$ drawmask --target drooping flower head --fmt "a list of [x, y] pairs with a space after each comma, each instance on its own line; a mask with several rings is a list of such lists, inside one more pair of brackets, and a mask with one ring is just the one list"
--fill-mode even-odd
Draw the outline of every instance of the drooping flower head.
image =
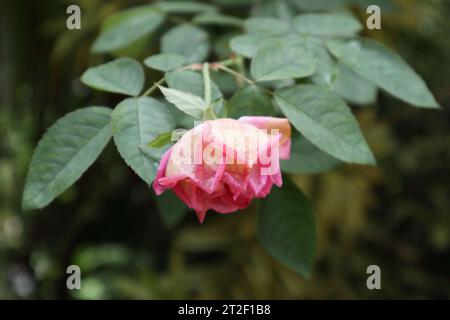
[[279, 187], [282, 183], [279, 159], [289, 159], [291, 129], [287, 119], [267, 117], [242, 117], [238, 120], [230, 119], [222, 119], [206, 121], [187, 132], [162, 157], [153, 185], [155, 191], [157, 195], [171, 188], [180, 199], [196, 212], [199, 221], [203, 222], [206, 212], [210, 209], [220, 213], [230, 213], [247, 207], [253, 198], [264, 198], [270, 193], [273, 183]]

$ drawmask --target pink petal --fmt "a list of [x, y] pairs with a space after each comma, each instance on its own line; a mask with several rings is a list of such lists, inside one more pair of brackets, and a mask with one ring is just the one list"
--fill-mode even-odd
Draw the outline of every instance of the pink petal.
[[278, 129], [282, 136], [280, 143], [280, 159], [290, 159], [291, 135], [291, 127], [288, 120], [284, 118], [269, 117], [253, 116], [245, 116], [238, 119], [238, 121], [250, 124], [258, 128], [267, 130], [274, 129]]
[[156, 174], [156, 176], [153, 183], [153, 188], [156, 194], [159, 195], [167, 189], [167, 187], [163, 187], [165, 186], [159, 184], [159, 179], [165, 176], [166, 167], [169, 160], [171, 154], [172, 148], [171, 148], [166, 151], [162, 157], [158, 168]]

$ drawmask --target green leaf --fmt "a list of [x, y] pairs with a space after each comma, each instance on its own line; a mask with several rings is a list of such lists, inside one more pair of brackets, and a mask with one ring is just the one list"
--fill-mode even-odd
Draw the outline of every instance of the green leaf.
[[146, 147], [146, 145], [155, 139], [161, 133], [168, 132], [174, 129], [174, 121], [172, 116], [165, 105], [150, 97], [140, 97], [138, 98], [128, 98], [119, 103], [112, 114], [112, 128], [114, 136], [114, 141], [120, 154], [125, 161], [138, 175], [143, 180], [150, 185], [154, 178], [156, 171], [157, 161], [165, 150]]
[[207, 32], [199, 28], [189, 24], [184, 24], [173, 28], [171, 30], [164, 34], [161, 40], [161, 51], [164, 53], [178, 54], [186, 57], [187, 64], [188, 63], [202, 62], [208, 55], [210, 46], [209, 45], [209, 37]]
[[143, 87], [145, 78], [143, 69], [139, 62], [129, 58], [120, 58], [95, 67], [90, 68], [83, 73], [81, 80], [84, 84], [92, 88], [103, 91], [125, 94], [126, 95], [137, 96], [141, 91]]
[[315, 11], [328, 11], [335, 10], [339, 8], [349, 4], [356, 5], [365, 10], [370, 5], [379, 5], [383, 12], [391, 12], [396, 8], [391, 0], [291, 0], [290, 2], [302, 11], [308, 12]]
[[173, 228], [185, 215], [188, 211], [186, 205], [171, 191], [167, 191], [156, 197], [156, 204], [162, 220], [166, 227]]
[[117, 13], [109, 17], [102, 26], [101, 32], [93, 44], [92, 51], [98, 53], [111, 52], [125, 47], [148, 35], [158, 27], [164, 21], [164, 15], [152, 6], [147, 5], [134, 8]]
[[[203, 80], [202, 76], [198, 73], [191, 71], [174, 71], [165, 74], [165, 79], [170, 88], [185, 92], [190, 93], [197, 96], [203, 96], [204, 92], [204, 87]], [[222, 97], [222, 93], [216, 84], [211, 80], [211, 97], [213, 101], [218, 99]]]
[[188, 132], [190, 130], [188, 130], [184, 128], [177, 128], [171, 132], [171, 141], [175, 142], [179, 140], [182, 136]]
[[[165, 79], [170, 88], [178, 90], [183, 92], [190, 93], [196, 96], [202, 97], [204, 93], [203, 77], [198, 73], [190, 71], [174, 71], [165, 74]], [[221, 92], [217, 85], [211, 80], [211, 95], [212, 101], [216, 101], [219, 103], [214, 105], [214, 110], [217, 116], [222, 117], [226, 116]], [[183, 119], [182, 126], [187, 127], [191, 127], [193, 123], [192, 118], [188, 117], [190, 119]], [[186, 126], [189, 122], [190, 126]], [[187, 116], [186, 114], [183, 115]]]
[[223, 26], [242, 27], [243, 23], [243, 21], [237, 17], [225, 15], [217, 13], [204, 13], [194, 17], [192, 21], [197, 24], [200, 25], [216, 25]]
[[22, 201], [23, 210], [27, 210], [44, 207], [76, 181], [96, 159], [111, 138], [110, 118], [112, 110], [105, 107], [89, 107], [71, 112], [60, 119], [48, 129], [40, 141], [33, 155], [27, 176]]
[[166, 132], [160, 134], [152, 141], [148, 144], [146, 144], [150, 147], [155, 148], [159, 148], [166, 145], [170, 143], [171, 141], [172, 132]]
[[194, 127], [196, 119], [186, 114], [178, 109], [173, 107], [170, 103], [165, 100], [160, 101], [165, 104], [171, 113], [174, 119], [175, 119], [176, 125], [177, 128], [181, 128], [190, 129]]
[[213, 38], [212, 51], [212, 53], [217, 60], [225, 60], [229, 58], [232, 54], [232, 51], [229, 45], [231, 39], [237, 34], [233, 33], [226, 33], [226, 34], [219, 36]]
[[[283, 20], [288, 21], [292, 20], [293, 16], [293, 11], [290, 5], [290, 1], [270, 0], [265, 0], [257, 3], [257, 5], [252, 6], [252, 15], [256, 16], [267, 17], [275, 17]], [[318, 0], [313, 0], [316, 1]]]
[[[185, 92], [190, 93], [196, 96], [203, 96], [204, 92], [204, 88], [203, 77], [198, 73], [190, 71], [174, 71], [172, 72], [166, 73], [165, 79], [170, 88]], [[212, 101], [219, 101], [219, 103], [214, 105], [214, 110], [217, 116], [221, 117], [225, 117], [223, 101], [219, 98], [222, 98], [222, 94], [220, 90], [216, 84], [211, 80], [211, 95]]]
[[267, 251], [277, 260], [305, 277], [309, 277], [315, 256], [316, 248], [316, 229], [315, 218], [309, 201], [303, 193], [286, 177], [283, 180], [283, 188], [275, 188], [268, 197], [262, 201], [258, 222], [258, 230], [260, 241]]
[[79, 266], [86, 273], [94, 272], [102, 267], [117, 267], [121, 266], [126, 267], [131, 259], [131, 252], [124, 246], [120, 244], [105, 244], [87, 245], [83, 245], [77, 246], [76, 250], [73, 253], [73, 262]]
[[189, 115], [198, 119], [202, 119], [204, 112], [207, 108], [206, 102], [200, 97], [187, 92], [185, 92], [160, 86], [158, 86], [165, 97], [167, 101], [173, 104], [180, 110], [184, 112]]
[[214, 72], [212, 73], [211, 74], [211, 78], [217, 85], [217, 86], [221, 88], [219, 89], [229, 94], [232, 94], [236, 92], [240, 87], [236, 77], [228, 73], [224, 72]]
[[227, 104], [227, 111], [228, 117], [237, 119], [242, 116], [252, 115], [255, 116], [275, 116], [276, 114], [275, 109], [269, 96], [261, 89], [255, 85], [249, 85], [239, 89], [231, 98]]
[[154, 55], [149, 57], [144, 60], [144, 64], [149, 67], [158, 70], [165, 72], [178, 68], [184, 65], [186, 61], [186, 57], [176, 54], [165, 53], [161, 54]]
[[256, 55], [251, 63], [251, 74], [256, 81], [262, 81], [279, 80], [306, 77], [312, 75], [316, 70], [315, 60], [306, 46], [295, 44], [289, 44], [281, 42], [277, 44], [271, 45], [257, 51]]
[[316, 84], [331, 86], [335, 79], [338, 72], [336, 64], [333, 59], [327, 48], [320, 39], [315, 37], [309, 36], [304, 38], [303, 38], [306, 43], [307, 48], [314, 57], [316, 66], [316, 72], [311, 76], [311, 80]]
[[314, 174], [326, 172], [338, 166], [341, 162], [318, 148], [307, 139], [299, 134], [292, 135], [290, 160], [280, 160], [281, 167], [283, 172], [295, 174]]
[[129, 44], [125, 47], [120, 49], [115, 50], [109, 53], [113, 58], [127, 57], [130, 58], [139, 59], [139, 61], [142, 57], [142, 54], [144, 54], [148, 51], [148, 47], [149, 39], [148, 39], [144, 37], [142, 38], [137, 40]]
[[337, 69], [334, 60], [326, 46], [321, 39], [313, 36], [303, 35], [296, 33], [290, 33], [282, 37], [278, 37], [274, 42], [285, 46], [298, 46], [307, 51], [309, 56], [313, 57], [315, 66], [315, 71], [311, 76], [312, 81], [317, 84], [323, 84], [331, 86], [337, 72]]
[[374, 83], [396, 97], [417, 107], [432, 108], [439, 108], [438, 104], [424, 82], [406, 62], [396, 53], [379, 43], [375, 41], [367, 39], [360, 39], [346, 40], [342, 39], [330, 41], [327, 44], [331, 52], [343, 63], [362, 77]]
[[279, 19], [268, 17], [257, 17], [253, 18], [245, 20], [245, 28], [248, 33], [264, 34], [265, 35], [270, 34], [279, 35], [283, 35], [289, 32], [290, 28], [289, 24], [285, 21]]
[[[340, 7], [352, 1], [353, 0], [312, 0], [314, 1], [308, 0], [291, 0], [292, 3], [300, 10], [309, 12], [310, 11], [319, 11], [332, 10]], [[371, 0], [374, 1], [376, 0]]]
[[363, 78], [347, 67], [343, 64], [339, 64], [339, 72], [335, 82], [334, 83], [333, 91], [334, 91], [341, 97], [345, 100], [351, 103], [358, 105], [366, 105], [371, 104], [375, 102], [377, 97], [377, 87], [371, 82]]
[[162, 1], [156, 4], [157, 8], [166, 13], [180, 13], [184, 14], [204, 12], [217, 11], [217, 6], [209, 5], [204, 3], [192, 1]]
[[298, 131], [302, 134], [318, 147], [336, 158], [346, 162], [365, 164], [374, 164], [375, 160], [361, 132], [357, 122], [348, 106], [338, 97], [325, 87], [313, 85], [298, 85], [280, 89], [275, 92], [275, 99], [282, 111]]
[[236, 53], [245, 57], [252, 58], [256, 55], [257, 51], [271, 45], [279, 43], [280, 39], [275, 36], [259, 34], [247, 34], [232, 38], [230, 42], [230, 48]]
[[294, 28], [298, 33], [319, 36], [350, 36], [359, 32], [362, 28], [362, 26], [358, 20], [352, 16], [347, 14], [303, 14], [296, 17], [293, 21]]

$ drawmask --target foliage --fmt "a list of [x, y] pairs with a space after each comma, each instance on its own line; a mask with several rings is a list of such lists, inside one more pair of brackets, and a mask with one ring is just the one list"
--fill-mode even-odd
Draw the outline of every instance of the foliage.
[[[41, 214], [26, 216], [27, 234], [39, 234], [39, 223], [64, 225], [70, 220], [84, 229], [73, 228], [52, 254], [44, 241], [31, 252], [30, 265], [39, 279], [39, 270], [43, 270], [42, 284], [47, 285], [41, 292], [52, 292], [47, 286], [63, 273], [52, 271], [70, 262], [78, 263], [87, 270], [86, 290], [75, 295], [79, 298], [118, 297], [150, 298], [183, 297], [194, 291], [194, 297], [348, 297], [365, 295], [358, 289], [351, 289], [336, 278], [340, 270], [348, 272], [348, 279], [359, 272], [345, 268], [331, 249], [350, 255], [357, 248], [367, 252], [376, 242], [381, 250], [397, 239], [389, 232], [402, 234], [402, 223], [416, 224], [418, 220], [430, 222], [429, 228], [439, 229], [439, 221], [429, 217], [414, 218], [403, 212], [414, 212], [408, 202], [425, 207], [427, 202], [392, 187], [382, 193], [384, 197], [402, 195], [403, 199], [393, 204], [395, 216], [386, 216], [389, 226], [372, 214], [376, 227], [367, 227], [367, 209], [373, 207], [374, 187], [380, 185], [380, 178], [369, 168], [345, 168], [317, 177], [298, 178], [297, 174], [324, 173], [345, 163], [374, 163], [372, 151], [383, 166], [389, 161], [388, 169], [392, 177], [385, 177], [393, 187], [400, 181], [393, 181], [398, 170], [407, 176], [411, 184], [420, 183], [413, 174], [414, 169], [428, 174], [418, 163], [431, 163], [431, 155], [439, 152], [438, 131], [415, 146], [416, 136], [392, 156], [395, 160], [386, 160], [376, 143], [390, 144], [390, 135], [373, 136], [391, 120], [376, 116], [385, 125], [370, 123], [373, 133], [360, 116], [370, 112], [356, 106], [374, 104], [378, 88], [416, 107], [435, 108], [437, 104], [424, 83], [405, 61], [385, 46], [357, 36], [361, 22], [349, 12], [330, 13], [339, 1], [268, 1], [251, 9], [242, 1], [244, 10], [221, 3], [214, 4], [166, 1], [127, 10], [115, 3], [93, 16], [90, 32], [104, 19], [97, 39], [89, 39], [89, 30], [85, 31], [85, 46], [92, 43], [90, 66], [80, 80], [90, 87], [120, 95], [93, 94], [77, 83], [79, 96], [70, 102], [62, 98], [61, 109], [53, 108], [32, 132], [19, 134], [27, 144], [21, 152], [23, 171], [28, 161], [32, 145], [27, 134], [39, 134], [56, 116], [84, 105], [106, 105], [112, 116], [111, 123], [88, 123], [104, 133], [101, 137], [89, 135], [90, 131], [72, 129], [79, 141], [57, 139], [48, 145], [49, 137], [66, 117], [88, 111], [91, 107], [80, 109], [55, 122], [43, 137], [36, 150], [28, 174], [25, 190], [41, 185], [51, 175], [34, 169], [57, 153], [55, 166], [66, 167], [46, 189], [46, 201], [34, 202], [23, 196], [24, 208], [41, 208], [54, 198], [56, 202]], [[151, 144], [177, 127], [190, 128], [193, 124], [193, 115], [200, 120], [208, 107], [213, 107], [217, 116], [267, 115], [288, 117], [295, 128], [292, 159], [282, 164], [283, 169], [312, 200], [318, 227], [319, 244], [300, 237], [295, 231], [287, 232], [293, 243], [279, 245], [276, 239], [267, 240], [262, 230], [271, 226], [259, 224], [260, 238], [270, 254], [303, 275], [313, 272], [312, 280], [307, 285], [295, 275], [266, 256], [252, 237], [256, 231], [255, 220], [279, 205], [281, 214], [286, 214], [286, 224], [280, 230], [303, 230], [297, 219], [310, 214], [308, 201], [286, 181], [286, 186], [240, 215], [224, 217], [201, 229], [190, 225], [182, 206], [173, 206], [173, 199], [149, 199], [151, 195], [121, 168], [113, 149], [117, 148], [121, 157], [147, 184], [151, 183], [156, 165], [167, 143]], [[141, 217], [144, 208], [156, 204], [167, 226], [183, 222], [185, 226], [161, 237], [172, 237], [170, 248], [163, 249], [133, 237], [140, 219], [152, 219], [144, 233], [158, 238], [159, 217]], [[413, 113], [382, 95], [381, 115], [391, 116], [390, 105], [405, 121], [391, 125], [410, 126], [408, 115], [416, 115], [416, 126], [420, 126], [423, 112]], [[218, 251], [228, 257], [221, 269], [190, 265], [191, 257]], [[400, 241], [391, 253], [403, 263], [425, 259], [424, 252]], [[443, 221], [447, 221], [442, 193], [444, 185], [436, 182], [432, 198]], [[201, 63], [209, 61], [211, 77], [211, 100], [207, 104]], [[112, 220], [104, 226], [114, 235], [108, 237], [106, 231], [94, 237], [89, 226], [102, 217]], [[428, 240], [434, 248], [447, 248], [446, 232], [438, 231]], [[122, 244], [82, 246], [76, 243], [81, 229], [88, 232], [84, 241], [114, 242]], [[123, 215], [112, 213], [115, 206], [127, 214], [131, 206], [113, 200], [119, 196], [135, 203], [137, 212]], [[156, 83], [183, 100], [164, 102]], [[170, 252], [165, 274], [153, 274], [160, 268], [161, 250]], [[427, 281], [419, 269], [412, 269], [408, 278], [418, 277], [413, 288], [418, 288]], [[94, 168], [87, 170], [107, 142], [107, 127], [115, 142], [106, 147]], [[407, 60], [418, 65], [421, 52], [402, 50]], [[76, 73], [69, 81], [83, 73], [84, 61], [66, 67]], [[289, 260], [283, 250], [294, 252], [302, 248], [299, 258]], [[142, 275], [139, 280], [125, 277], [131, 269]], [[333, 283], [340, 293], [322, 289], [327, 282]], [[316, 233], [312, 221], [301, 236]], [[55, 44], [54, 55], [61, 57], [64, 46]], [[267, 274], [273, 274], [282, 281], [274, 286]], [[89, 185], [97, 181], [102, 186], [91, 193]], [[316, 268], [311, 269], [311, 255], [319, 258]], [[371, 262], [372, 258], [360, 253], [356, 259]], [[6, 215], [9, 227], [18, 222], [10, 215]], [[323, 267], [325, 262], [339, 269], [332, 272]], [[234, 277], [243, 281], [227, 281], [236, 269], [240, 270]], [[219, 40], [230, 39], [229, 46], [220, 47]], [[90, 268], [88, 264], [98, 258], [99, 267]], [[86, 149], [79, 144], [83, 139], [91, 142]], [[71, 248], [58, 262], [62, 248]], [[67, 188], [84, 173], [76, 187]], [[63, 228], [47, 238], [57, 239]], [[339, 240], [329, 239], [335, 231], [340, 235]], [[322, 25], [320, 29], [310, 29], [310, 23]], [[418, 73], [431, 77], [425, 67]], [[151, 271], [140, 269], [139, 264], [150, 266]], [[313, 99], [299, 103], [308, 93]], [[74, 221], [70, 215], [76, 212], [82, 213]], [[437, 123], [435, 114], [425, 116]], [[186, 114], [186, 96], [191, 111]], [[39, 153], [40, 145], [50, 148]], [[396, 283], [395, 275], [389, 274], [392, 283]], [[71, 208], [74, 199], [81, 204]], [[427, 148], [432, 140], [436, 149]], [[362, 236], [364, 228], [368, 228], [367, 236]], [[384, 236], [388, 238], [384, 244], [379, 238]], [[122, 231], [111, 232], [118, 225]], [[249, 11], [255, 16], [247, 20]], [[353, 114], [359, 115], [360, 125]], [[426, 149], [430, 157], [420, 151]], [[446, 294], [442, 289], [435, 294]]]
[[[167, 101], [187, 115], [199, 120], [216, 119], [215, 109], [223, 100], [212, 100], [210, 72], [226, 72], [251, 85], [253, 98], [267, 101], [268, 109], [278, 107], [305, 139], [332, 157], [348, 163], [374, 164], [375, 160], [350, 109], [342, 98], [333, 92], [334, 84], [333, 78], [339, 78], [337, 63], [342, 63], [354, 72], [353, 77], [360, 77], [417, 107], [432, 108], [439, 107], [423, 81], [399, 56], [373, 40], [361, 39], [356, 36], [363, 26], [351, 13], [301, 13], [289, 21], [275, 18], [253, 17], [243, 22], [244, 34], [237, 37], [256, 37], [254, 41], [246, 41], [243, 48], [231, 39], [230, 45], [237, 55], [232, 54], [226, 61], [206, 63], [210, 50], [210, 38], [208, 32], [194, 24], [199, 18], [184, 22], [164, 32], [160, 39], [160, 54], [144, 59], [145, 65], [163, 72], [189, 70], [202, 72], [202, 79], [188, 92], [159, 85], [167, 81], [166, 74], [138, 98], [145, 80], [141, 63], [131, 58], [123, 57], [88, 69], [81, 77], [82, 83], [94, 89], [133, 96], [117, 104], [111, 116], [111, 125], [102, 118], [90, 117], [88, 124], [77, 118], [93, 109], [81, 110], [51, 127], [35, 152], [29, 171], [23, 198], [23, 209], [42, 208], [76, 181], [99, 154], [111, 135], [121, 156], [136, 174], [150, 186], [154, 178], [158, 161], [164, 149], [152, 147], [152, 141], [176, 128], [170, 109], [153, 98], [145, 97], [160, 90]], [[286, 193], [276, 202], [285, 204], [276, 221], [285, 223], [278, 233], [270, 234], [274, 224], [269, 218], [275, 213], [263, 210], [261, 221], [262, 242], [274, 256], [304, 275], [309, 275], [314, 253], [315, 239], [302, 239], [315, 230], [315, 223], [298, 220], [303, 215], [311, 215], [306, 198], [284, 188]], [[97, 53], [114, 52], [150, 35], [158, 26], [178, 13], [218, 12], [218, 8], [195, 2], [171, 3], [160, 2], [153, 5], [131, 8], [108, 17], [92, 47], [92, 51]], [[249, 100], [238, 106], [234, 100], [235, 108], [245, 115], [251, 115], [255, 107]], [[247, 75], [242, 58], [249, 57], [251, 80]], [[274, 98], [273, 103], [259, 87], [265, 84], [265, 91]], [[301, 172], [291, 160], [290, 172]], [[85, 128], [97, 130], [85, 138]], [[217, 97], [223, 96], [216, 87]], [[326, 81], [316, 81], [319, 75]], [[300, 206], [300, 214], [296, 213], [296, 206]], [[205, 17], [201, 16], [200, 21], [205, 23]], [[278, 81], [290, 81], [283, 85]], [[301, 231], [293, 228], [297, 224]], [[297, 85], [295, 81], [306, 83]], [[345, 88], [346, 82], [340, 81]]]

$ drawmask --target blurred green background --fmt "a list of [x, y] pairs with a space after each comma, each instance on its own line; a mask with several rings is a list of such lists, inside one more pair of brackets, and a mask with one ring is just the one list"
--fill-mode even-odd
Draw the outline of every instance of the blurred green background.
[[[0, 106], [0, 298], [162, 299], [235, 298], [255, 299], [350, 298], [378, 299], [383, 298], [450, 298], [450, 8], [450, 0], [349, 1], [313, 1], [334, 7], [341, 2], [354, 3], [349, 6], [362, 20], [366, 17], [364, 6], [373, 2], [382, 4], [382, 30], [364, 31], [365, 35], [380, 40], [398, 51], [428, 83], [444, 110], [438, 111], [414, 109], [381, 92], [376, 105], [354, 109], [378, 161], [378, 167], [345, 166], [326, 174], [292, 177], [311, 198], [318, 222], [319, 250], [311, 278], [307, 281], [273, 260], [261, 247], [256, 235], [256, 217], [251, 207], [244, 212], [227, 215], [209, 215], [201, 226], [192, 212], [168, 228], [158, 212], [152, 191], [129, 170], [110, 144], [98, 160], [76, 184], [45, 209], [33, 212], [21, 212], [20, 203], [25, 175], [33, 150], [42, 134], [57, 118], [74, 109], [90, 105], [115, 106], [119, 97], [110, 94], [94, 93], [80, 83], [79, 77], [86, 68], [112, 58], [90, 54], [89, 49], [103, 19], [115, 11], [147, 1], [56, 1], [1, 1], [0, 14], [1, 33]], [[244, 1], [216, 0], [224, 12], [245, 18], [251, 15], [284, 16], [283, 1]], [[66, 7], [78, 3], [82, 11], [82, 30], [69, 31], [66, 27]], [[380, 265], [382, 274], [382, 291], [366, 289], [366, 267], [372, 264]], [[82, 274], [82, 289], [70, 291], [66, 287], [66, 267], [72, 264], [80, 265]], [[229, 36], [229, 30], [219, 27], [210, 29], [218, 56]], [[141, 60], [158, 50], [156, 38], [128, 53]], [[158, 76], [148, 71], [151, 79]]]

